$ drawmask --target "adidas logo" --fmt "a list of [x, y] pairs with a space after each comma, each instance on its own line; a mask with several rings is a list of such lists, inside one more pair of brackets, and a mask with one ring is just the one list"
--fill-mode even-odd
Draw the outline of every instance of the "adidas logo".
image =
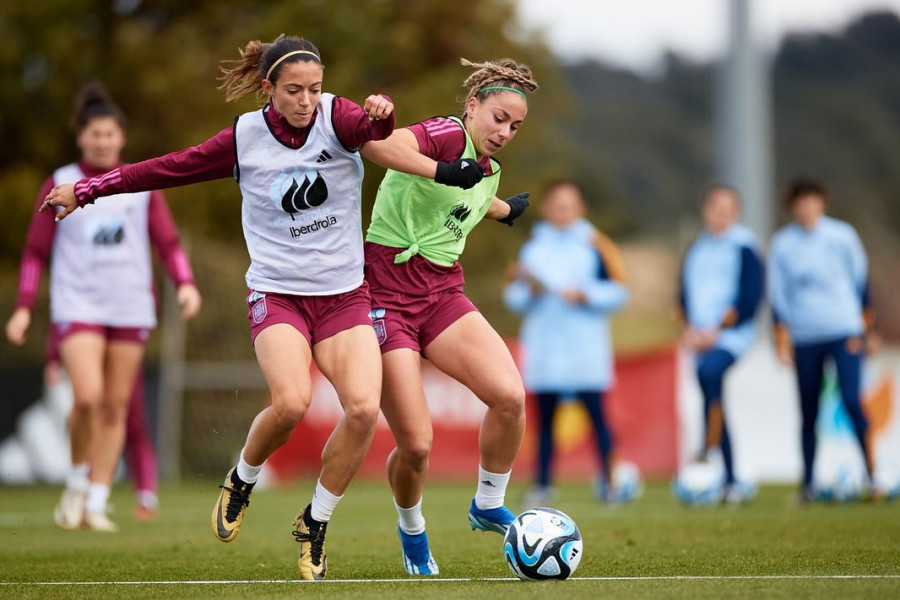
[[318, 157], [316, 162], [318, 163], [322, 163], [334, 157], [327, 152], [327, 150], [322, 150]]
[[483, 480], [479, 483], [481, 483], [488, 487], [496, 487], [491, 481], [487, 480]]
[[460, 167], [460, 169], [464, 169], [468, 167], [469, 165], [469, 163], [467, 162], [463, 162]]

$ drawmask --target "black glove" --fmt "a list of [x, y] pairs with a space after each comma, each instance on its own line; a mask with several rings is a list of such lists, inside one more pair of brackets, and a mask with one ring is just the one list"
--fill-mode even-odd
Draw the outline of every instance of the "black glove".
[[482, 180], [484, 176], [484, 168], [474, 159], [465, 158], [452, 162], [438, 162], [434, 181], [441, 184], [466, 189], [472, 188]]
[[510, 212], [506, 217], [497, 220], [499, 223], [503, 223], [509, 226], [513, 226], [515, 220], [523, 214], [530, 204], [528, 192], [524, 192], [503, 200], [505, 202], [510, 206]]

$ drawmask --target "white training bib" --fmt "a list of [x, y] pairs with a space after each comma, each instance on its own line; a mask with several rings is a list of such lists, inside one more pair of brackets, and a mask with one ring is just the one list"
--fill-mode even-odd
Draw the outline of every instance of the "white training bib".
[[363, 241], [361, 227], [361, 188], [363, 165], [358, 153], [344, 148], [336, 137], [331, 119], [334, 95], [323, 93], [318, 104], [316, 119], [303, 146], [295, 150], [284, 145], [270, 132], [262, 110], [241, 115], [236, 121], [234, 130], [237, 162], [235, 173], [243, 195], [242, 226], [251, 260], [246, 276], [247, 287], [255, 290], [298, 295], [332, 295], [356, 289], [363, 281]]
[[[148, 210], [150, 191], [98, 198], [94, 203], [74, 212], [57, 224], [51, 260], [51, 320], [57, 323], [80, 322], [117, 327], [151, 328], [156, 326], [155, 302], [152, 290], [152, 269], [148, 228]], [[85, 176], [76, 164], [70, 164], [54, 171], [53, 178], [56, 185], [74, 183]]]

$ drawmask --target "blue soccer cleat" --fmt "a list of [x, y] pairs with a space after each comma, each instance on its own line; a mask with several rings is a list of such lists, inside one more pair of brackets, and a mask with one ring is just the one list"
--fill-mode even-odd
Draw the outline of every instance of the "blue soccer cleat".
[[478, 508], [473, 498], [470, 508], [468, 516], [470, 524], [473, 530], [490, 531], [505, 535], [510, 525], [515, 519], [515, 515], [504, 506], [496, 508], [483, 510]]
[[398, 533], [402, 547], [404, 567], [409, 575], [435, 575], [439, 574], [439, 569], [431, 553], [426, 532], [414, 535], [405, 533], [398, 526]]

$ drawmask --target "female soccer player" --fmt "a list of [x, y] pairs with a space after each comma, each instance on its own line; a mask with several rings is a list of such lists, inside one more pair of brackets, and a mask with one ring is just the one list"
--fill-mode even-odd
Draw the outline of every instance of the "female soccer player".
[[860, 400], [861, 366], [867, 332], [875, 322], [869, 299], [867, 256], [857, 233], [849, 224], [824, 215], [829, 194], [824, 185], [812, 179], [799, 178], [788, 184], [785, 201], [794, 221], [780, 229], [772, 239], [769, 261], [769, 299], [774, 313], [776, 346], [779, 359], [785, 364], [793, 363], [796, 369], [801, 407], [803, 467], [803, 482], [798, 501], [802, 504], [815, 499], [812, 477], [816, 446], [816, 423], [825, 360], [830, 359], [835, 363], [842, 401], [851, 419], [871, 483], [873, 460], [867, 437], [868, 425]]
[[[432, 428], [421, 380], [420, 356], [425, 356], [440, 370], [467, 386], [487, 407], [480, 435], [481, 461], [477, 491], [468, 513], [471, 527], [503, 534], [514, 516], [503, 504], [511, 468], [520, 446], [525, 425], [523, 385], [515, 364], [504, 342], [463, 293], [463, 273], [458, 261], [468, 234], [485, 216], [510, 225], [527, 207], [527, 194], [519, 194], [504, 201], [496, 197], [501, 165], [492, 156], [514, 138], [528, 111], [526, 93], [538, 89], [529, 68], [509, 59], [479, 64], [462, 61], [477, 70], [463, 84], [469, 88], [462, 117], [435, 117], [395, 132], [389, 139], [364, 146], [364, 155], [390, 168], [380, 186], [366, 243], [366, 278], [371, 287], [374, 324], [381, 344], [384, 388], [381, 407], [397, 443], [387, 462], [387, 470], [399, 516], [399, 530], [405, 568], [411, 574], [438, 574], [438, 568], [429, 549], [421, 503], [432, 440]], [[469, 161], [461, 171], [470, 175], [475, 186], [467, 191], [440, 185], [446, 168], [438, 166], [436, 179], [401, 172], [433, 171], [435, 160], [450, 165], [460, 160]]]
[[595, 493], [598, 499], [611, 502], [630, 500], [609, 486], [614, 443], [603, 409], [605, 394], [614, 381], [613, 357], [607, 317], [627, 304], [628, 292], [624, 285], [624, 266], [616, 245], [586, 220], [586, 208], [582, 192], [576, 183], [561, 179], [546, 186], [540, 208], [544, 220], [535, 226], [531, 237], [521, 249], [514, 269], [516, 277], [505, 289], [504, 298], [509, 309], [525, 315], [522, 330], [523, 372], [527, 388], [536, 394], [539, 416], [539, 455], [537, 481], [526, 497], [528, 506], [543, 505], [552, 499], [551, 466], [553, 451], [553, 421], [558, 403], [571, 397], [578, 399], [585, 407], [594, 427], [600, 466]]
[[[12, 344], [24, 343], [43, 267], [51, 262], [51, 318], [59, 343], [59, 353], [73, 385], [74, 406], [69, 420], [72, 468], [54, 518], [60, 528], [73, 529], [83, 526], [100, 531], [115, 531], [117, 527], [106, 515], [106, 506], [115, 470], [123, 451], [129, 403], [150, 329], [156, 326], [150, 245], [154, 245], [175, 285], [185, 319], [197, 314], [201, 300], [165, 200], [159, 192], [142, 191], [100, 201], [95, 208], [59, 225], [49, 212], [33, 214], [22, 259], [17, 306], [5, 329]], [[121, 167], [120, 155], [125, 143], [125, 117], [100, 85], [90, 84], [80, 92], [73, 120], [82, 160], [57, 169], [39, 192], [38, 208], [52, 187], [70, 184], [86, 176], [103, 177]]]
[[[394, 130], [393, 103], [385, 96], [371, 95], [362, 106], [322, 91], [324, 67], [318, 49], [306, 39], [282, 36], [271, 43], [249, 42], [241, 52], [241, 58], [222, 67], [227, 101], [260, 90], [269, 100], [264, 109], [240, 115], [232, 125], [200, 145], [116, 170], [102, 178], [87, 179], [49, 193], [46, 206], [62, 206], [58, 219], [100, 196], [150, 187], [167, 187], [235, 176], [242, 193], [242, 222], [251, 264], [246, 274], [248, 315], [253, 345], [272, 400], [253, 422], [237, 465], [228, 473], [212, 513], [212, 528], [216, 538], [229, 543], [238, 534], [252, 489], [265, 460], [286, 441], [312, 401], [310, 369], [312, 359], [336, 389], [345, 413], [322, 452], [322, 469], [312, 500], [296, 517], [294, 535], [300, 546], [298, 565], [302, 579], [324, 580], [327, 568], [324, 546], [327, 523], [371, 445], [379, 408], [381, 371], [377, 342], [372, 325], [368, 286], [364, 283], [360, 190], [363, 168], [357, 149], [367, 142], [385, 138]], [[458, 182], [467, 172], [462, 161], [439, 166], [444, 180]], [[439, 169], [432, 164], [432, 177]]]
[[686, 253], [682, 268], [680, 303], [684, 321], [682, 340], [686, 348], [696, 353], [696, 372], [703, 397], [706, 433], [699, 459], [706, 461], [710, 452], [720, 450], [725, 473], [722, 501], [736, 504], [751, 500], [756, 488], [736, 479], [733, 466], [733, 453], [723, 408], [724, 379], [727, 371], [750, 347], [756, 332], [755, 315], [762, 297], [764, 276], [758, 241], [750, 229], [740, 223], [740, 200], [737, 191], [723, 185], [714, 185], [707, 193], [701, 210], [705, 231], [695, 240]]

